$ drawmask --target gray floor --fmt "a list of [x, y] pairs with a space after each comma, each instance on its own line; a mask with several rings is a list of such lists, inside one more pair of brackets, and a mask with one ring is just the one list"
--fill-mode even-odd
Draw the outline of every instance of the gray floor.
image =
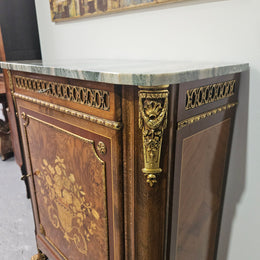
[[24, 183], [20, 179], [21, 175], [20, 170], [13, 157], [3, 162], [0, 159], [0, 260], [30, 260], [31, 256], [37, 253], [34, 232], [34, 225], [31, 206], [31, 201], [26, 198], [26, 192]]

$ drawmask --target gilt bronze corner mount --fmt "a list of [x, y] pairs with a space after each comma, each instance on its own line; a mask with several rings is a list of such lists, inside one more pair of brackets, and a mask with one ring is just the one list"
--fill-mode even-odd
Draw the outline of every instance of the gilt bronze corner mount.
[[168, 103], [168, 96], [169, 92], [168, 89], [169, 85], [162, 85], [164, 86], [150, 87], [143, 87], [139, 86], [139, 128], [142, 129], [144, 161], [144, 167], [142, 171], [145, 175], [147, 179], [146, 182], [152, 187], [157, 181], [158, 174], [162, 172], [160, 166], [161, 146], [162, 148], [163, 132], [167, 125]]

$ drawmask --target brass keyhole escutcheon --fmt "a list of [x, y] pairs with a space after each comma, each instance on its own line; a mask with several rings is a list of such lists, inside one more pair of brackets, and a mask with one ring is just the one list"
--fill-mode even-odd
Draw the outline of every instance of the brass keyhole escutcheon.
[[41, 171], [37, 170], [33, 173], [35, 174], [30, 174], [24, 175], [21, 177], [21, 181], [22, 179], [23, 181], [29, 177], [33, 175], [36, 176], [37, 176], [41, 173], [39, 172]]

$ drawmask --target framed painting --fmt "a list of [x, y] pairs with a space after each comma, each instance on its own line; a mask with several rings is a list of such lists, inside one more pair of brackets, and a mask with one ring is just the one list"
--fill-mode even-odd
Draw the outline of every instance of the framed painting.
[[121, 11], [143, 7], [152, 6], [165, 3], [174, 2], [179, 2], [184, 0], [50, 0], [50, 5], [52, 21], [56, 22], [71, 19], [79, 18], [88, 16], [92, 16]]

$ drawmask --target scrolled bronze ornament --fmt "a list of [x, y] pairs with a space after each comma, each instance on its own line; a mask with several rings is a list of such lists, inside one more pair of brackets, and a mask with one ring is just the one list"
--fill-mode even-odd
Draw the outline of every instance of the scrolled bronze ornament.
[[138, 87], [142, 90], [139, 91], [139, 128], [142, 129], [143, 143], [144, 161], [145, 167], [141, 170], [145, 175], [147, 179], [147, 183], [152, 187], [157, 181], [157, 175], [163, 171], [160, 167], [160, 159], [163, 136], [163, 132], [167, 125], [168, 103], [168, 93], [169, 93], [167, 89], [168, 85], [163, 85], [165, 86], [152, 87], [149, 89], [146, 87]]
[[186, 91], [186, 101], [185, 110], [188, 110], [196, 108], [206, 104], [210, 103], [226, 98], [233, 96], [235, 93], [235, 88], [236, 80], [230, 80], [228, 81], [222, 82], [204, 86], [198, 88], [190, 89]]

